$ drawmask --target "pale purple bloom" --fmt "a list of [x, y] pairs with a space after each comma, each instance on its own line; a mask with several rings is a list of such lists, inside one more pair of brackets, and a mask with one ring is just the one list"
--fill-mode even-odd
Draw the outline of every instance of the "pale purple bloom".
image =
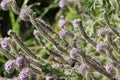
[[105, 49], [108, 48], [108, 44], [103, 42], [99, 42], [101, 43], [97, 43], [96, 48], [97, 51], [100, 52]]
[[28, 21], [29, 19], [29, 15], [27, 14], [28, 8], [23, 8], [22, 10], [21, 8], [20, 17], [21, 19], [25, 21]]
[[79, 28], [80, 20], [81, 19], [77, 19], [72, 22], [74, 29], [78, 29]]
[[11, 5], [12, 5], [13, 1], [11, 0], [2, 0], [1, 4], [1, 8], [4, 10], [8, 10]]
[[22, 68], [25, 66], [25, 62], [26, 60], [25, 56], [21, 56], [17, 57], [15, 62], [17, 66], [17, 67]]
[[109, 73], [111, 73], [113, 70], [113, 66], [111, 64], [107, 64], [105, 67], [106, 71]]
[[72, 58], [76, 57], [79, 52], [79, 49], [75, 48], [72, 48], [71, 52], [70, 50], [70, 57]]
[[30, 69], [28, 68], [24, 68], [19, 74], [19, 79], [22, 80], [29, 80], [30, 73]]
[[8, 45], [5, 38], [4, 38], [0, 40], [0, 44], [3, 49], [7, 48], [8, 46]]
[[5, 68], [6, 72], [11, 73], [15, 70], [15, 61], [14, 60], [10, 60], [5, 63]]
[[62, 8], [63, 8], [68, 5], [68, 1], [66, 0], [60, 0], [59, 3], [59, 7]]
[[87, 65], [83, 64], [80, 65], [78, 70], [80, 74], [84, 74], [85, 73], [87, 69]]
[[59, 27], [61, 28], [66, 24], [66, 20], [65, 20], [64, 16], [60, 16], [59, 23]]
[[46, 75], [45, 80], [49, 80], [53, 77], [51, 76], [47, 76]]
[[107, 34], [109, 33], [113, 33], [112, 32], [109, 28], [100, 28], [98, 31], [98, 36], [103, 37]]
[[69, 30], [63, 29], [59, 32], [59, 35], [62, 40], [63, 39], [64, 39], [69, 32], [67, 31]]

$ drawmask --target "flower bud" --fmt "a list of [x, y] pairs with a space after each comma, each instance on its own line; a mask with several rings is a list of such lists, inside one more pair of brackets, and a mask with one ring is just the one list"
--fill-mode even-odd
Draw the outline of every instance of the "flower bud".
[[22, 68], [25, 67], [26, 60], [25, 56], [21, 56], [17, 57], [15, 62], [18, 68]]
[[10, 60], [5, 63], [5, 68], [6, 72], [11, 73], [15, 70], [15, 61], [14, 60]]
[[29, 68], [24, 68], [19, 74], [19, 79], [22, 80], [29, 80], [30, 76], [30, 72], [31, 73]]
[[14, 0], [2, 0], [1, 4], [1, 8], [4, 10], [8, 10], [11, 5], [12, 5], [13, 1]]
[[70, 56], [71, 58], [75, 58], [79, 52], [79, 49], [75, 48], [72, 48], [71, 52], [70, 50]]

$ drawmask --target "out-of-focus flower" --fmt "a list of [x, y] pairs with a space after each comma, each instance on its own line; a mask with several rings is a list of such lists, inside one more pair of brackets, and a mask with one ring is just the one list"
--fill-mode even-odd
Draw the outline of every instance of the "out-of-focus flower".
[[59, 35], [61, 39], [66, 39], [64, 38], [68, 36], [72, 38], [74, 37], [74, 34], [68, 30], [66, 29], [61, 29], [59, 33]]
[[5, 63], [5, 68], [6, 72], [11, 73], [15, 70], [15, 61], [14, 60], [10, 60]]
[[20, 56], [18, 57], [17, 57], [15, 62], [17, 66], [17, 67], [22, 68], [25, 66], [26, 60], [25, 56]]
[[109, 73], [111, 73], [113, 71], [113, 67], [109, 62], [105, 67], [106, 71]]
[[101, 42], [99, 43], [97, 43], [96, 48], [97, 51], [100, 52], [103, 50], [108, 48], [109, 47], [107, 43]]
[[70, 56], [71, 58], [75, 58], [79, 52], [79, 49], [75, 48], [72, 48], [71, 52], [70, 50]]
[[80, 65], [78, 70], [80, 74], [84, 74], [85, 73], [87, 69], [87, 65], [86, 64], [82, 64]]
[[19, 79], [22, 80], [29, 80], [30, 76], [30, 72], [31, 73], [29, 68], [24, 68], [19, 74]]
[[52, 76], [47, 76], [46, 75], [45, 80], [51, 80]]
[[62, 8], [63, 8], [68, 5], [68, 1], [66, 0], [60, 0], [59, 3], [59, 7]]
[[29, 15], [27, 14], [28, 8], [23, 8], [22, 10], [21, 8], [20, 17], [21, 19], [25, 21], [29, 21]]
[[112, 31], [108, 28], [100, 28], [98, 31], [98, 36], [103, 37], [107, 34], [112, 33]]
[[62, 28], [63, 28], [63, 27], [66, 23], [66, 21], [63, 15], [61, 17], [60, 15], [59, 23], [59, 27]]
[[3, 49], [9, 49], [8, 40], [8, 38], [1, 38], [0, 40], [0, 44]]
[[74, 29], [78, 29], [79, 28], [80, 20], [81, 19], [77, 19], [72, 22]]
[[12, 4], [13, 2], [13, 0], [2, 0], [1, 4], [1, 8], [4, 10], [8, 10]]
[[67, 31], [69, 30], [63, 29], [59, 32], [59, 35], [62, 40], [63, 39], [64, 39], [69, 32]]

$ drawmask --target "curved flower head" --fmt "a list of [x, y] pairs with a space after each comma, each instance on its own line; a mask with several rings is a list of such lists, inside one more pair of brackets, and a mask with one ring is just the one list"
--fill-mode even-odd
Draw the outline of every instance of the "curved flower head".
[[20, 56], [18, 57], [17, 57], [15, 62], [17, 66], [17, 67], [22, 68], [25, 66], [26, 60], [25, 56]]
[[10, 60], [5, 63], [5, 68], [6, 72], [11, 73], [15, 70], [15, 61], [14, 60]]
[[31, 73], [29, 68], [24, 68], [19, 74], [19, 79], [22, 80], [29, 80], [30, 76], [30, 72]]
[[12, 5], [13, 1], [14, 0], [2, 0], [1, 4], [1, 8], [4, 10], [8, 10], [11, 5]]
[[70, 50], [70, 57], [72, 58], [76, 57], [79, 52], [79, 49], [75, 48], [72, 48], [71, 52]]

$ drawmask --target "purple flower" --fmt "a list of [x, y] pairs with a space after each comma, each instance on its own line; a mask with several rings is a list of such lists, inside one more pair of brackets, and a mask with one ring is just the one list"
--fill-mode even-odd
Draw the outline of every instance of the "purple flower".
[[59, 7], [62, 8], [63, 8], [68, 5], [68, 1], [66, 0], [60, 0], [59, 3]]
[[107, 43], [101, 42], [99, 43], [97, 43], [96, 48], [97, 51], [100, 52], [103, 50], [108, 48], [109, 47]]
[[112, 32], [109, 28], [100, 28], [98, 31], [98, 36], [103, 37], [107, 34], [109, 33], [113, 33]]
[[19, 79], [22, 80], [29, 80], [30, 73], [30, 69], [28, 68], [24, 68], [19, 74]]
[[61, 28], [66, 24], [66, 20], [65, 20], [64, 16], [60, 16], [59, 25], [60, 29]]
[[105, 68], [108, 73], [111, 73], [113, 71], [113, 67], [110, 63], [106, 65]]
[[76, 57], [79, 52], [79, 49], [75, 48], [72, 48], [71, 52], [70, 50], [70, 57], [72, 58]]
[[17, 66], [17, 67], [22, 68], [25, 66], [25, 62], [26, 60], [25, 56], [21, 56], [17, 57], [15, 62]]
[[1, 4], [1, 8], [4, 10], [8, 10], [11, 5], [12, 5], [13, 1], [11, 0], [2, 0]]
[[80, 74], [84, 74], [85, 73], [87, 69], [87, 65], [83, 64], [82, 63], [79, 67], [79, 70], [78, 70]]
[[46, 75], [45, 80], [49, 80], [53, 77], [51, 76], [47, 76]]
[[28, 10], [28, 8], [23, 8], [22, 10], [21, 8], [20, 17], [21, 19], [25, 21], [28, 21], [29, 19], [29, 15], [27, 14]]
[[80, 20], [81, 19], [77, 19], [73, 21], [72, 24], [74, 28], [74, 29], [78, 29], [79, 28]]
[[5, 63], [5, 68], [6, 72], [11, 73], [15, 70], [15, 61], [14, 60], [10, 60]]
[[3, 49], [7, 48], [8, 46], [8, 45], [5, 38], [3, 38], [0, 40], [0, 44]]
[[69, 31], [65, 29], [62, 29], [59, 33], [60, 38], [63, 39], [65, 38]]

